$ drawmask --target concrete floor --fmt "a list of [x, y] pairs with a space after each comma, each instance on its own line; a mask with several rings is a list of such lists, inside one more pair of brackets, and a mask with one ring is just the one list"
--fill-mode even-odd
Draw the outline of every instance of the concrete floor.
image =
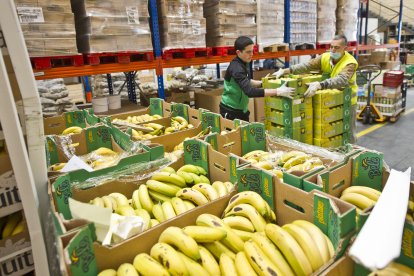
[[[379, 151], [384, 153], [384, 158], [386, 162], [391, 168], [402, 171], [406, 170], [408, 167], [412, 167], [411, 180], [414, 180], [414, 87], [408, 88], [406, 109], [405, 113], [401, 116], [397, 122], [393, 123], [389, 122], [383, 123], [381, 127], [358, 138], [357, 144], [371, 149]], [[357, 129], [358, 133], [378, 125], [364, 125], [360, 122], [357, 122]]]

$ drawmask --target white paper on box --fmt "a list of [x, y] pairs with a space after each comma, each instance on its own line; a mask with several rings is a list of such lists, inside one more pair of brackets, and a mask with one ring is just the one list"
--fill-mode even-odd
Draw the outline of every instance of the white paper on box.
[[128, 24], [139, 24], [139, 11], [137, 6], [127, 6], [126, 8], [126, 12], [128, 20]]
[[41, 7], [27, 7], [23, 6], [25, 7], [17, 7], [17, 12], [20, 23], [45, 23], [44, 19], [43, 12]]
[[402, 237], [409, 196], [411, 168], [404, 172], [400, 172], [392, 169], [387, 183], [379, 199], [351, 248], [349, 254], [355, 261], [372, 270], [381, 269], [385, 267], [394, 259], [400, 256]]
[[60, 172], [69, 172], [81, 169], [83, 169], [89, 172], [92, 172], [93, 170], [94, 169], [87, 164], [81, 159], [75, 155], [69, 160], [69, 161], [61, 170]]

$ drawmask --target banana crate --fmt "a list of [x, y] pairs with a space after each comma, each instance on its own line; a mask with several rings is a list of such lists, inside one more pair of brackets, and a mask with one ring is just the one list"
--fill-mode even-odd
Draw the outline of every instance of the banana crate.
[[314, 138], [313, 141], [313, 145], [325, 148], [337, 148], [347, 144], [350, 143], [350, 139], [351, 133], [349, 132], [343, 132], [341, 134], [327, 138]]
[[272, 76], [263, 78], [262, 81], [262, 85], [264, 89], [271, 89], [278, 88], [282, 85], [286, 83], [287, 88], [288, 87], [295, 88], [295, 95], [303, 96], [305, 92], [306, 92], [308, 88], [307, 84], [313, 82], [322, 80], [322, 76], [320, 75], [295, 75], [291, 74], [287, 77], [281, 78], [280, 79], [276, 79]]
[[278, 137], [282, 137], [291, 139], [296, 140], [302, 142], [309, 140], [309, 137], [313, 137], [313, 124], [312, 120], [305, 120], [305, 126], [303, 127], [288, 127], [281, 125], [276, 124], [272, 122], [266, 121], [266, 129], [269, 133], [271, 135]]
[[271, 107], [265, 107], [265, 121], [273, 122], [274, 123], [285, 126], [290, 127], [305, 127], [313, 122], [313, 110], [311, 109], [306, 109], [299, 114], [299, 116], [295, 116], [291, 113], [287, 112], [283, 112], [279, 110], [270, 108]]
[[305, 98], [298, 96], [297, 96], [293, 99], [294, 100], [283, 97], [265, 97], [265, 108], [269, 108], [285, 112], [289, 112], [294, 117], [298, 117], [303, 112], [307, 109], [312, 109], [312, 99], [310, 98]]
[[44, 135], [68, 135], [74, 133], [78, 133], [84, 128], [98, 124], [101, 120], [96, 116], [94, 115], [92, 109], [86, 110], [75, 111], [63, 113], [62, 115], [51, 117], [45, 118], [43, 119], [44, 129]]
[[342, 105], [349, 107], [351, 104], [352, 95], [351, 94], [352, 92], [350, 88], [346, 88], [342, 91], [341, 91], [337, 89], [330, 89], [320, 90], [312, 97], [313, 103], [313, 108], [316, 109], [324, 109]]
[[346, 132], [350, 132], [351, 126], [351, 122], [348, 120], [339, 120], [333, 122], [322, 124], [314, 124], [313, 135], [315, 139], [326, 139]]
[[351, 114], [351, 108], [343, 105], [342, 105], [334, 107], [323, 109], [313, 109], [313, 114], [314, 124], [324, 124], [340, 120], [350, 120]]
[[0, 196], [1, 200], [0, 213], [0, 217], [3, 217], [19, 210], [22, 209], [22, 204], [20, 195], [19, 191], [15, 177], [9, 155], [6, 148], [5, 152], [0, 153], [0, 164], [2, 164], [0, 168]]
[[91, 171], [109, 168], [119, 163], [125, 165], [159, 159], [164, 156], [164, 149], [162, 145], [151, 145], [147, 146], [137, 142], [133, 142], [127, 135], [118, 129], [101, 124], [84, 129], [78, 134], [73, 134], [67, 137], [63, 137], [58, 135], [52, 135], [46, 136], [45, 146], [46, 148], [47, 164], [49, 168], [49, 176], [59, 174], [63, 168], [73, 170], [86, 169]]

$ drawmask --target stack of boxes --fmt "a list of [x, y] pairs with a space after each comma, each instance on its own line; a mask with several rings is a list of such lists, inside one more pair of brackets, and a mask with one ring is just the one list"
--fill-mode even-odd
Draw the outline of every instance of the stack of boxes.
[[311, 144], [313, 143], [313, 119], [312, 98], [304, 98], [304, 94], [307, 89], [307, 83], [321, 80], [321, 75], [309, 76], [304, 76], [300, 77], [290, 75], [291, 78], [278, 80], [265, 78], [263, 80], [263, 88], [279, 88], [283, 83], [287, 82], [286, 86], [296, 88], [294, 100], [282, 97], [265, 97], [265, 123], [266, 129], [271, 135], [293, 139], [304, 143]]
[[240, 36], [249, 36], [255, 43], [256, 41], [257, 30], [256, 21], [257, 3], [253, 0], [227, 1], [229, 0], [213, 0], [204, 2], [204, 15], [207, 21], [207, 33], [206, 38], [208, 47], [234, 46], [234, 41]]
[[72, 12], [70, 0], [59, 0], [55, 1], [47, 0], [15, 0], [16, 9], [18, 18], [21, 24], [21, 27], [30, 57], [52, 56], [73, 55], [78, 53], [76, 45], [76, 38], [74, 16]]
[[316, 43], [317, 19], [317, 0], [291, 0], [290, 3], [290, 43]]
[[399, 113], [402, 108], [402, 98], [401, 87], [403, 83], [404, 77], [404, 72], [400, 71], [392, 70], [384, 73], [383, 81], [383, 85], [377, 85], [375, 86], [373, 102], [375, 105], [384, 116], [393, 116]]
[[203, 6], [204, 0], [157, 0], [159, 19], [161, 45], [164, 50], [182, 48], [206, 48], [206, 40], [205, 36], [206, 32], [206, 21], [203, 17]]
[[328, 0], [318, 0], [317, 26], [317, 41], [322, 42], [331, 41], [335, 34], [336, 28], [336, 8], [337, 4], [336, 1]]
[[358, 0], [337, 0], [336, 19], [336, 29], [338, 34], [343, 34], [347, 37], [348, 41], [357, 41], [357, 34], [358, 28], [357, 24], [358, 20], [358, 12], [360, 1]]
[[274, 44], [279, 44], [284, 42], [284, 0], [257, 0], [257, 43], [259, 46], [260, 51], [262, 51], [264, 47], [270, 46]]
[[334, 89], [321, 90], [312, 98], [313, 104], [313, 116], [314, 120], [313, 135], [313, 144], [317, 146], [328, 148], [334, 147], [338, 147], [350, 142], [351, 132], [351, 104], [352, 92], [350, 88], [347, 88], [342, 91]]
[[149, 21], [148, 4], [148, 0], [109, 0], [105, 1], [85, 0], [71, 0], [72, 4], [72, 8], [75, 15], [77, 43], [79, 52], [84, 53], [108, 52], [127, 51], [152, 51], [151, 35]]

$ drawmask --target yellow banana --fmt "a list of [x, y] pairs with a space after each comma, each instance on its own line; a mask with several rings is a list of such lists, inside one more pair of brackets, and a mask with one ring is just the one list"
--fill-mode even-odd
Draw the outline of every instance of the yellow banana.
[[184, 203], [187, 209], [187, 211], [192, 209], [196, 207], [192, 202], [187, 200], [183, 200]]
[[218, 241], [211, 243], [204, 243], [203, 245], [207, 250], [213, 254], [216, 260], [220, 260], [220, 256], [223, 254], [225, 254], [232, 258], [233, 259], [235, 259], [235, 253], [225, 246], [225, 245]]
[[321, 159], [317, 157], [312, 157], [303, 163], [303, 170], [304, 172], [308, 172], [312, 170], [317, 167], [323, 166], [323, 163]]
[[294, 166], [298, 165], [303, 163], [309, 159], [310, 159], [310, 156], [308, 155], [304, 155], [300, 156], [294, 157], [290, 159], [285, 163], [284, 162], [283, 168], [287, 170]]
[[198, 175], [200, 174], [199, 167], [191, 164], [187, 164], [181, 167], [177, 170], [177, 173], [181, 171], [183, 171], [189, 173], [193, 173]]
[[108, 196], [103, 196], [102, 199], [104, 203], [104, 207], [107, 208], [109, 208], [114, 211], [118, 206], [117, 202], [114, 197]]
[[344, 194], [339, 198], [361, 209], [362, 210], [364, 210], [374, 205], [375, 205], [375, 201], [374, 201], [363, 195], [357, 193], [353, 193], [349, 192], [349, 193]]
[[181, 177], [185, 180], [187, 186], [191, 186], [194, 185], [194, 180], [192, 176], [187, 172], [181, 171], [177, 171], [177, 175]]
[[152, 211], [154, 204], [152, 200], [149, 195], [147, 186], [143, 184], [141, 185], [140, 185], [138, 189], [139, 201], [143, 209], [147, 210], [148, 212], [152, 212]]
[[282, 227], [285, 230], [295, 239], [302, 249], [310, 263], [313, 271], [316, 271], [325, 264], [317, 246], [312, 237], [308, 234], [306, 230], [294, 224], [287, 224]]
[[114, 193], [109, 194], [109, 196], [114, 198], [116, 201], [118, 206], [124, 205], [128, 205], [128, 198], [124, 195], [123, 194], [114, 192]]
[[273, 169], [272, 172], [273, 173], [280, 179], [283, 180], [283, 171], [278, 169]]
[[254, 164], [253, 166], [261, 168], [265, 170], [271, 170], [273, 169], [273, 165], [268, 161], [259, 161], [259, 162]]
[[235, 264], [237, 272], [237, 275], [242, 276], [253, 276], [258, 275], [250, 264], [246, 255], [245, 252], [241, 251], [236, 254], [235, 260]]
[[164, 217], [167, 221], [168, 220], [172, 218], [176, 217], [176, 214], [172, 205], [171, 202], [165, 201], [167, 202], [163, 202], [161, 206], [163, 211]]
[[175, 174], [176, 172], [174, 168], [167, 166], [165, 167], [159, 171], [162, 172], [166, 172], [171, 174]]
[[158, 193], [160, 193], [166, 196], [170, 197], [174, 197], [177, 193], [177, 192], [181, 190], [181, 188], [175, 185], [171, 184], [164, 183], [156, 180], [151, 179], [146, 182], [148, 189]]
[[191, 276], [209, 276], [209, 273], [204, 269], [202, 265], [195, 261], [179, 251], [178, 252], [178, 253], [181, 258], [184, 262]]
[[117, 271], [113, 269], [107, 269], [102, 271], [96, 276], [117, 276]]
[[66, 128], [62, 133], [62, 135], [77, 134], [81, 133], [83, 129], [81, 127], [75, 126], [71, 126], [73, 127]]
[[230, 216], [243, 216], [249, 219], [252, 223], [254, 227], [257, 232], [261, 232], [264, 231], [266, 225], [266, 221], [265, 220], [253, 206], [249, 204], [242, 203], [233, 207], [229, 212], [225, 214], [225, 217]]
[[209, 202], [207, 198], [200, 192], [194, 189], [190, 188], [184, 188], [182, 189], [176, 193], [176, 197], [180, 198], [184, 200], [188, 200], [194, 203], [198, 206], [205, 204]]
[[151, 190], [148, 190], [148, 192], [150, 196], [153, 200], [154, 202], [158, 203], [162, 203], [167, 201], [171, 201], [171, 197], [168, 196], [161, 193], [156, 192]]
[[50, 166], [49, 169], [51, 171], [59, 171], [68, 163], [62, 162], [64, 163], [57, 163]]
[[347, 188], [342, 192], [342, 196], [343, 195], [350, 193], [355, 193], [360, 194], [367, 197], [372, 200], [376, 202], [377, 202], [381, 194], [381, 192], [369, 187], [359, 186], [352, 186]]
[[330, 258], [332, 258], [333, 257], [335, 253], [335, 249], [334, 249], [333, 245], [328, 236], [324, 235], [326, 241], [328, 246], [328, 250]]
[[159, 242], [169, 244], [174, 246], [186, 255], [194, 260], [198, 261], [200, 259], [200, 255], [197, 242], [183, 231], [182, 229], [178, 227], [170, 226], [163, 231], [159, 238]]
[[230, 193], [232, 190], [233, 192], [234, 186], [231, 182], [227, 181], [223, 183], [226, 185], [228, 193]]
[[156, 219], [152, 219], [151, 218], [149, 227], [151, 228], [156, 226], [157, 225], [161, 223]]
[[238, 235], [244, 242], [251, 239], [252, 238], [254, 233], [246, 231], [234, 229], [232, 229], [234, 233]]
[[151, 177], [152, 180], [154, 180], [166, 183], [170, 183], [174, 185], [182, 188], [187, 187], [187, 185], [185, 179], [179, 175], [178, 175], [175, 173], [166, 172], [160, 171], [162, 172], [158, 172]]
[[216, 181], [212, 183], [212, 187], [217, 191], [219, 197], [222, 197], [228, 194], [229, 192], [227, 186], [227, 185], [220, 181]]
[[222, 219], [224, 223], [234, 230], [235, 229], [244, 231], [253, 232], [256, 230], [250, 220], [242, 216], [229, 216]]
[[328, 241], [329, 239], [317, 226], [310, 222], [303, 220], [297, 220], [292, 223], [303, 228], [312, 238], [316, 244], [322, 257], [324, 263], [327, 263], [330, 259], [332, 257], [330, 253], [330, 249], [328, 248], [333, 244], [329, 245]]
[[119, 205], [115, 211], [115, 213], [116, 213], [123, 216], [135, 216], [135, 210], [129, 205]]
[[299, 164], [291, 167], [287, 170], [286, 171], [286, 172], [291, 173], [295, 171], [305, 172], [304, 163], [303, 164]]
[[151, 218], [150, 213], [144, 209], [135, 209], [135, 215], [136, 215], [142, 218], [144, 222], [144, 230], [146, 230], [150, 228], [150, 224]]
[[302, 156], [306, 155], [306, 153], [299, 151], [291, 151], [282, 155], [280, 159], [280, 164], [282, 165], [286, 163], [286, 162], [292, 158], [300, 156]]
[[205, 247], [201, 246], [199, 246], [199, 248], [201, 259], [201, 263], [204, 269], [211, 275], [220, 275], [220, 269], [219, 265], [210, 251], [208, 251]]
[[117, 276], [139, 276], [138, 273], [133, 265], [129, 263], [124, 263], [120, 265], [117, 271]]
[[162, 265], [149, 255], [145, 253], [141, 253], [137, 255], [136, 255], [133, 261], [133, 265], [139, 274], [139, 275], [148, 276], [155, 275], [166, 276], [170, 275], [168, 272]]
[[164, 243], [156, 243], [151, 249], [150, 254], [152, 258], [153, 258], [163, 265], [168, 271], [171, 275], [175, 275], [190, 276], [189, 272], [184, 262], [177, 252], [173, 247], [168, 244]]
[[257, 274], [262, 275], [283, 275], [281, 271], [274, 265], [256, 243], [251, 240], [248, 241], [244, 243], [244, 251], [248, 260], [250, 264], [256, 272]]
[[203, 183], [210, 184], [210, 180], [205, 176], [201, 174], [199, 175], [200, 177], [201, 183]]
[[165, 221], [167, 219], [164, 216], [163, 210], [161, 204], [156, 204], [153, 206], [152, 213], [153, 215], [160, 223]]
[[94, 151], [94, 154], [101, 156], [112, 155], [117, 155], [117, 153], [112, 150], [108, 148], [102, 147], [99, 148]]
[[212, 201], [218, 198], [219, 198], [218, 192], [209, 184], [204, 183], [200, 183], [193, 186], [192, 189], [194, 189], [200, 192], [210, 201]]
[[237, 205], [244, 203], [250, 204], [250, 205], [254, 207], [261, 216], [265, 217], [269, 217], [267, 205], [266, 201], [257, 193], [252, 191], [244, 191], [239, 193], [238, 193], [231, 198], [224, 212], [226, 214]]
[[23, 232], [24, 228], [24, 221], [22, 218], [15, 227], [12, 232], [11, 235], [12, 236], [16, 235]]
[[197, 242], [200, 243], [209, 243], [221, 240], [227, 236], [227, 232], [224, 229], [220, 228], [216, 228], [205, 226], [187, 226], [183, 228], [184, 232], [191, 237]]
[[95, 198], [89, 202], [90, 204], [104, 208], [105, 208], [105, 205], [103, 199], [99, 197], [97, 197]]
[[278, 248], [283, 254], [297, 276], [298, 275], [310, 275], [313, 271], [310, 263], [300, 246], [292, 236], [286, 231], [279, 226], [274, 224], [267, 224], [265, 230], [267, 236]]
[[236, 267], [233, 259], [227, 255], [226, 254], [222, 254], [220, 257], [219, 263], [221, 274], [223, 276], [230, 276], [237, 275]]
[[282, 273], [281, 275], [291, 276], [295, 275], [288, 263], [281, 252], [280, 252], [270, 239], [268, 238], [264, 232], [257, 232], [252, 235], [252, 239], [259, 247], [271, 261]]
[[188, 173], [193, 179], [194, 184], [197, 184], [202, 183], [200, 176], [194, 173], [190, 172]]
[[172, 199], [171, 197], [171, 203], [173, 207], [176, 214], [179, 215], [187, 211], [187, 208], [185, 204], [182, 199], [181, 199], [177, 197], [173, 197]]
[[266, 154], [268, 153], [262, 150], [255, 150], [253, 151], [252, 151], [242, 156], [244, 159], [257, 158], [265, 154]]

